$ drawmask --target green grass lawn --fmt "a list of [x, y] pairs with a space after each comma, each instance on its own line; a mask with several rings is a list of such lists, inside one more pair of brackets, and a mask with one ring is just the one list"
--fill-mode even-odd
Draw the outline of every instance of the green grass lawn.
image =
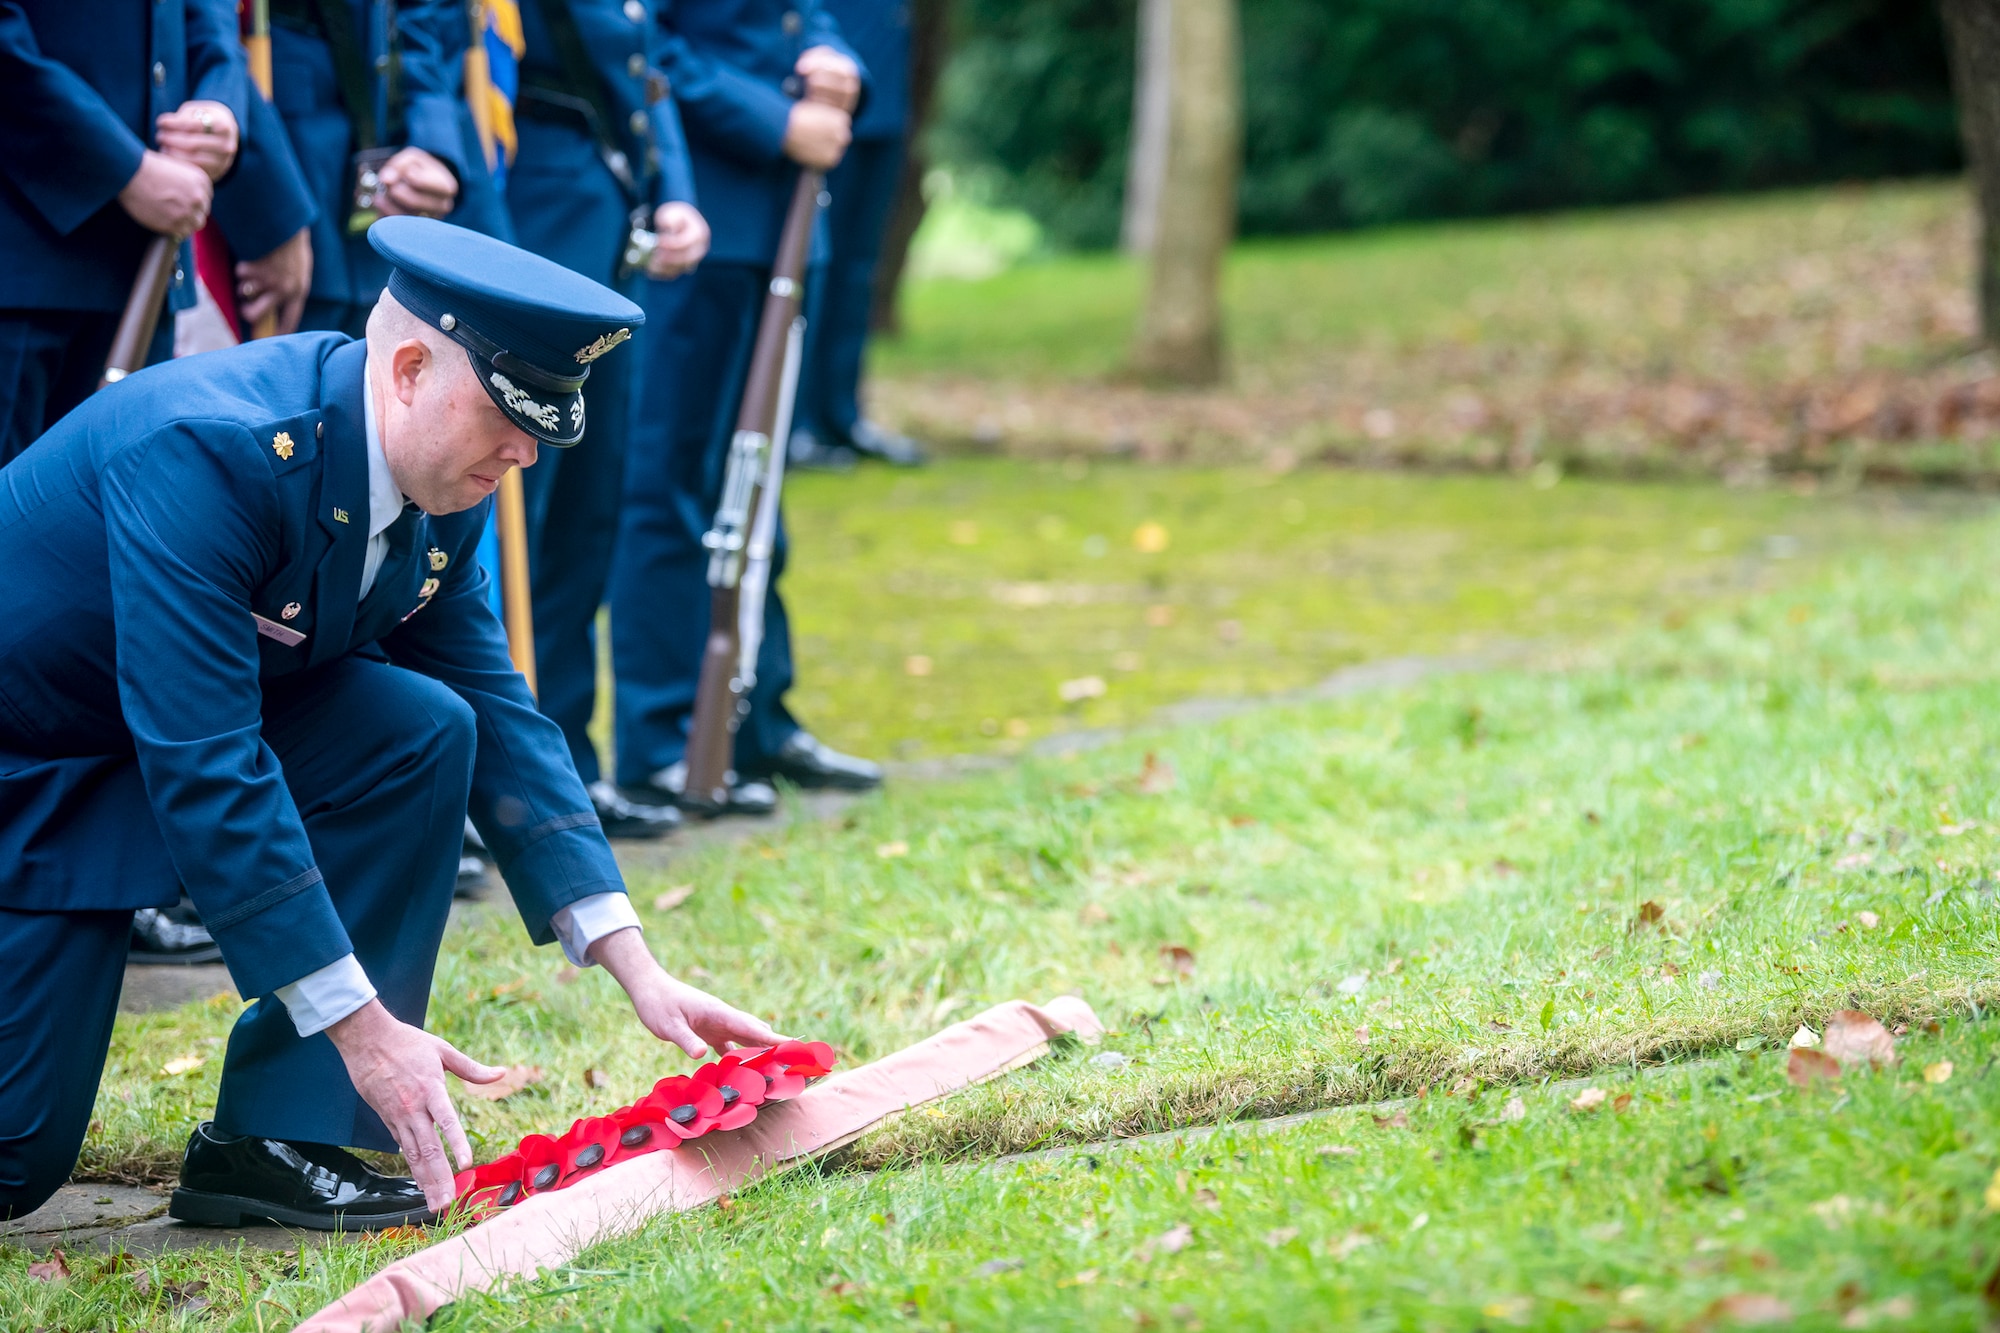
[[[1796, 578], [1848, 547], [1901, 548], [1966, 506], [1921, 496], [1802, 497], [1782, 490], [1727, 491], [1710, 485], [1636, 485], [1542, 478], [1439, 478], [1312, 470], [1278, 476], [1261, 469], [1166, 469], [1131, 464], [954, 459], [911, 474], [868, 468], [850, 476], [800, 475], [786, 494], [795, 555], [786, 582], [800, 661], [794, 711], [834, 744], [892, 759], [1012, 748], [1031, 737], [1144, 720], [1162, 703], [1299, 689], [1353, 663], [1406, 655], [1474, 657], [1526, 643], [1601, 635]], [[1095, 677], [1103, 694], [1064, 702], [1062, 686]]]
[[[1992, 591], [2000, 524], [1934, 522], [1929, 541], [1840, 551], [1788, 586], [1542, 655], [1534, 665], [1146, 735], [1076, 757], [1044, 756], [961, 782], [902, 786], [832, 822], [704, 851], [633, 890], [667, 964], [864, 1061], [996, 999], [1080, 992], [1108, 1023], [1123, 1066], [1063, 1057], [975, 1090], [862, 1141], [849, 1165], [890, 1168], [872, 1180], [779, 1181], [590, 1256], [540, 1288], [452, 1312], [449, 1326], [630, 1328], [890, 1323], [940, 1327], [1340, 1324], [1374, 1327], [1699, 1327], [1725, 1296], [1769, 1293], [1812, 1328], [1921, 1310], [1911, 1327], [1974, 1327], [1998, 1239], [1982, 1193], [2000, 1155], [1990, 1110], [2000, 827], [2000, 602]], [[613, 987], [494, 921], [454, 931], [438, 970], [432, 1026], [470, 1053], [544, 1067], [547, 1081], [505, 1102], [463, 1107], [484, 1152], [624, 1101], [682, 1061], [638, 1035]], [[121, 1021], [82, 1167], [99, 1175], [170, 1176], [188, 1124], [208, 1107], [230, 1005]], [[239, 1261], [212, 1252], [157, 1260], [150, 1280], [208, 1277], [212, 1302], [189, 1326], [276, 1329], [406, 1242], [361, 1255]], [[945, 1167], [1008, 1151], [1413, 1095], [1409, 1130], [1344, 1119], [1276, 1138], [993, 1171]], [[1902, 1068], [1811, 1098], [1786, 1092], [1774, 1054], [1796, 1027], [1851, 1006], [1912, 1027]], [[93, 1262], [59, 1287], [24, 1280], [25, 1254], [0, 1253], [0, 1287], [23, 1326], [160, 1327], [173, 1321]], [[1540, 1081], [1581, 1076], [1636, 1097], [1625, 1114], [1573, 1115]], [[1724, 1065], [1635, 1083], [1635, 1066], [1720, 1057]], [[676, 880], [697, 892], [667, 914], [647, 905]], [[1932, 1086], [1914, 1071], [1942, 1058], [1959, 1072]], [[162, 1072], [180, 1054], [210, 1057], [191, 1074]], [[1184, 1222], [1190, 1242], [1171, 1254], [1156, 1240]], [[994, 1259], [1024, 1266], [968, 1277]]]

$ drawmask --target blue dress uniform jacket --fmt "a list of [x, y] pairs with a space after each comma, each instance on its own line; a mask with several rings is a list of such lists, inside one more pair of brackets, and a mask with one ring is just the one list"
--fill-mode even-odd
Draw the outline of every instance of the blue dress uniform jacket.
[[869, 95], [855, 115], [853, 131], [856, 142], [900, 139], [905, 132], [909, 111], [911, 13], [909, 0], [825, 0], [826, 9], [844, 38], [869, 72]]
[[115, 202], [153, 140], [155, 118], [194, 97], [224, 103], [247, 132], [249, 84], [230, 0], [124, 0], [120, 3], [77, 3], [73, 0], [0, 0], [0, 227], [0, 308], [119, 311], [129, 295], [141, 256], [151, 236]]
[[819, 0], [657, 0], [665, 40], [662, 59], [686, 128], [697, 201], [713, 231], [708, 263], [771, 264], [797, 168], [781, 151], [797, 84], [793, 69], [800, 54], [815, 46], [829, 46], [856, 59], [862, 67], [864, 93], [860, 111], [866, 114], [871, 75]]
[[[471, 814], [498, 859], [533, 939], [548, 943], [555, 911], [591, 893], [622, 890], [622, 880], [556, 728], [540, 715], [508, 656], [474, 551], [488, 505], [441, 518], [416, 515], [404, 536], [428, 558], [387, 562], [367, 599], [358, 597], [369, 506], [363, 411], [365, 345], [323, 333], [273, 339], [149, 369], [93, 397], [0, 474], [0, 568], [37, 574], [0, 580], [0, 910], [71, 913], [171, 903], [184, 884], [245, 995], [262, 996], [353, 951], [260, 718], [265, 695], [299, 673], [353, 657], [371, 658], [443, 683], [476, 717], [478, 741], [471, 774]], [[259, 631], [259, 619], [305, 639], [288, 644]], [[337, 739], [341, 720], [330, 716], [321, 728]]]
[[[647, 0], [524, 0], [521, 9], [526, 50], [516, 114], [519, 148], [508, 178], [508, 201], [519, 245], [628, 295], [637, 280], [618, 277], [632, 208], [696, 200], [680, 118], [659, 71], [663, 33]], [[596, 698], [595, 618], [606, 590], [615, 545], [637, 351], [656, 331], [641, 327], [634, 349], [596, 363], [590, 387], [591, 421], [587, 443], [578, 450], [545, 450], [523, 477], [527, 509], [540, 708], [562, 728], [580, 775], [587, 783], [600, 779], [599, 762], [588, 729]], [[598, 85], [589, 96], [571, 87], [544, 7], [566, 4]], [[631, 197], [603, 159], [602, 149], [574, 105], [594, 99], [608, 111], [607, 134], [630, 165], [637, 197]], [[544, 89], [570, 100], [567, 107], [542, 97]]]
[[[349, 322], [343, 315], [365, 316], [387, 280], [388, 266], [361, 238], [345, 230], [352, 203], [353, 124], [343, 100], [332, 51], [322, 35], [277, 16], [272, 28], [273, 96], [319, 214], [313, 225], [314, 268], [309, 322], [334, 311], [336, 322]], [[484, 182], [486, 167], [469, 141], [469, 120], [460, 100], [463, 57], [470, 40], [470, 24], [464, 0], [343, 0], [353, 17], [356, 44], [364, 55], [381, 47], [370, 35], [388, 31], [395, 61], [401, 131], [392, 141], [380, 115], [375, 118], [384, 146], [413, 146], [431, 153], [453, 170], [460, 182], [459, 204], [449, 221], [506, 239], [510, 233], [499, 198]], [[379, 108], [387, 104], [384, 72], [370, 67], [370, 93]]]
[[252, 261], [264, 257], [316, 220], [320, 211], [308, 188], [275, 107], [253, 88], [249, 100], [249, 130], [234, 171], [215, 190], [214, 217], [235, 258]]

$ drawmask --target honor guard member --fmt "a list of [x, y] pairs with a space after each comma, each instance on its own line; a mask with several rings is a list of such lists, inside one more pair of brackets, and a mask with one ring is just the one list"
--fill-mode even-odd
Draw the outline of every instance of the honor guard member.
[[[619, 785], [636, 800], [676, 804], [684, 784], [684, 759], [709, 617], [708, 554], [701, 541], [716, 512], [731, 437], [785, 212], [802, 164], [827, 171], [837, 165], [851, 138], [851, 112], [863, 94], [863, 71], [818, 0], [659, 0], [666, 70], [685, 126], [697, 197], [716, 238], [705, 261], [685, 278], [648, 284], [644, 299], [661, 324], [645, 345], [611, 597], [616, 761]], [[754, 690], [737, 739], [729, 812], [768, 813], [775, 808], [774, 776], [810, 787], [868, 788], [882, 780], [877, 765], [838, 753], [805, 732], [783, 704], [793, 676], [787, 621], [777, 590], [787, 550], [780, 523]]]
[[[507, 199], [519, 244], [601, 283], [628, 292], [647, 274], [664, 280], [691, 269], [706, 253], [710, 230], [697, 209], [681, 123], [657, 62], [661, 33], [648, 0], [521, 0], [525, 49], [515, 110], [518, 146], [508, 177]], [[588, 730], [597, 691], [596, 614], [603, 602], [617, 534], [636, 352], [599, 362], [593, 374], [591, 448], [547, 455], [524, 475], [533, 591], [539, 706], [560, 725], [608, 835], [656, 838], [679, 822], [673, 807], [630, 802], [604, 777]]]
[[402, 215], [441, 218], [504, 239], [512, 239], [503, 203], [486, 174], [486, 164], [472, 137], [470, 116], [460, 96], [463, 61], [472, 33], [465, 0], [270, 0], [274, 99], [320, 212], [310, 231], [315, 267], [301, 327], [360, 335], [387, 277], [387, 267], [363, 237], [376, 217]]
[[[585, 437], [585, 378], [643, 317], [626, 299], [544, 259], [433, 219], [388, 218], [369, 237], [392, 270], [363, 342], [329, 332], [263, 340], [150, 368], [90, 398], [0, 476], [0, 611], [0, 1216], [31, 1212], [68, 1177], [86, 1127], [114, 1019], [132, 910], [192, 895], [249, 1007], [230, 1034], [214, 1118], [193, 1131], [170, 1213], [187, 1222], [232, 1225], [257, 1217], [301, 1227], [369, 1227], [421, 1220], [452, 1200], [451, 1157], [470, 1156], [443, 1075], [481, 1083], [501, 1075], [422, 1030], [468, 807], [498, 859], [531, 938], [614, 974], [647, 1029], [697, 1055], [705, 1043], [772, 1041], [762, 1022], [666, 975], [645, 946], [614, 859], [560, 736], [513, 669], [474, 551], [502, 474]], [[343, 1147], [402, 1151], [415, 1179], [379, 1176]]]
[[[87, 5], [68, 0], [0, 0], [0, 299], [0, 466], [5, 464], [96, 388], [144, 252], [155, 235], [185, 238], [201, 228], [212, 206], [213, 184], [234, 164], [250, 85], [229, 0], [113, 0]], [[183, 245], [169, 299], [176, 309], [195, 300], [192, 252]], [[150, 360], [170, 355], [173, 319], [162, 316]]]
[[925, 454], [917, 442], [861, 415], [859, 393], [870, 323], [874, 281], [883, 238], [907, 162], [910, 68], [910, 0], [825, 0], [826, 6], [870, 73], [868, 98], [853, 119], [853, 143], [828, 179], [827, 256], [811, 284], [807, 301], [807, 337], [789, 458], [794, 466], [845, 468], [862, 456], [909, 467], [923, 463]]
[[235, 260], [236, 296], [245, 327], [252, 327], [267, 314], [275, 316], [276, 334], [296, 332], [310, 291], [313, 266], [311, 227], [320, 214], [275, 107], [252, 85], [249, 96], [249, 130], [236, 171], [217, 187], [213, 215]]

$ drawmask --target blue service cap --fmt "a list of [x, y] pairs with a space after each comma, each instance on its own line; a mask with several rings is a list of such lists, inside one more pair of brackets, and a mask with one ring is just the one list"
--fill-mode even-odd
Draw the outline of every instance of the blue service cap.
[[581, 440], [585, 422], [582, 387], [595, 360], [628, 339], [645, 318], [642, 309], [615, 291], [545, 258], [479, 233], [426, 217], [394, 216], [379, 220], [367, 231], [370, 244], [393, 265], [387, 289], [406, 310], [464, 346], [487, 393], [510, 419], [540, 441], [561, 448]]

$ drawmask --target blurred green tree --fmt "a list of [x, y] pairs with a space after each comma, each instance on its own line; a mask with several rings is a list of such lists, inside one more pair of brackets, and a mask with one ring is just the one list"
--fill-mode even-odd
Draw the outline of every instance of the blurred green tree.
[[[1406, 219], [1530, 210], [1956, 169], [1960, 159], [1941, 24], [1934, 6], [1902, 0], [1242, 0], [1245, 158], [1238, 196], [1245, 233], [1321, 230]], [[1136, 0], [954, 0], [955, 53], [944, 73], [928, 143], [933, 160], [980, 180], [996, 200], [1034, 212], [1058, 243], [1101, 246], [1117, 239], [1132, 111]]]

